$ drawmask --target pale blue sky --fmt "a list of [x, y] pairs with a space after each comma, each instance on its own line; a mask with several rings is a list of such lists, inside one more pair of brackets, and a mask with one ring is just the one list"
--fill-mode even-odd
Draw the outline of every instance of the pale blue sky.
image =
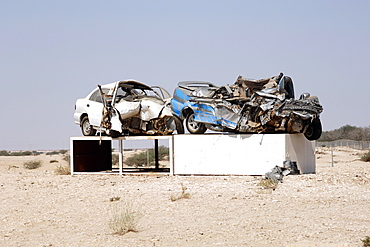
[[69, 137], [81, 135], [80, 129], [73, 121], [74, 104], [77, 98], [84, 97], [97, 85], [131, 78], [150, 85], [160, 85], [172, 92], [179, 81], [190, 80], [206, 80], [218, 85], [232, 84], [239, 75], [250, 78], [259, 79], [283, 72], [292, 77], [295, 84], [296, 96], [306, 91], [318, 96], [324, 107], [322, 121], [324, 130], [331, 130], [347, 124], [366, 127], [370, 125], [369, 95], [370, 83], [367, 78], [370, 66], [370, 1], [235, 1], [229, 0], [199, 1], [68, 1], [55, 1], [51, 0], [37, 1], [0, 0], [0, 78], [2, 87], [1, 108], [0, 149], [68, 149]]

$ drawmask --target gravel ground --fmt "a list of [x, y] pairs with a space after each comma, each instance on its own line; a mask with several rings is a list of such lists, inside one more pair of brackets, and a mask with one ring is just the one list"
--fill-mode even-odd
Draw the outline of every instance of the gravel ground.
[[[362, 151], [345, 148], [334, 148], [333, 166], [329, 148], [320, 148], [316, 150], [317, 166], [317, 174], [291, 175], [284, 177], [284, 182], [279, 184], [275, 190], [265, 189], [260, 185], [261, 177], [247, 176], [171, 176], [154, 174], [142, 175], [55, 175], [55, 166], [63, 164], [62, 156], [12, 157], [0, 157], [0, 246], [362, 246], [362, 239], [370, 235], [370, 164], [359, 160]], [[141, 216], [135, 232], [129, 232], [123, 235], [114, 234], [109, 225], [109, 215], [114, 207], [128, 205]], [[23, 162], [31, 159], [43, 160], [43, 167], [33, 170], [23, 169]], [[190, 198], [170, 200], [181, 195], [183, 188]], [[59, 163], [50, 163], [54, 158]]]

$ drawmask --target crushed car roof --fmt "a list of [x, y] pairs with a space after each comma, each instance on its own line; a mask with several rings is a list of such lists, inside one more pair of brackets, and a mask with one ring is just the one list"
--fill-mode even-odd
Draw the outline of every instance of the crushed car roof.
[[135, 80], [129, 79], [130, 80], [119, 81], [113, 83], [111, 83], [105, 84], [100, 86], [103, 88], [113, 88], [116, 84], [118, 82], [121, 86], [124, 85], [128, 87], [130, 87], [140, 89], [150, 89], [152, 88], [142, 83]]

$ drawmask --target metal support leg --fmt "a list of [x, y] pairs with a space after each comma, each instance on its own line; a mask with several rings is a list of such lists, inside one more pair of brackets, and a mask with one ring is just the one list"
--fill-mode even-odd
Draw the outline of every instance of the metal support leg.
[[70, 167], [71, 175], [74, 175], [74, 152], [73, 154], [74, 145], [73, 147], [74, 142], [71, 138], [70, 141], [70, 158], [69, 156], [70, 160]]
[[158, 170], [159, 168], [159, 161], [158, 146], [158, 139], [153, 140], [155, 141], [155, 169]]
[[172, 137], [169, 140], [169, 152], [170, 168], [170, 175], [173, 176], [174, 174], [174, 148], [173, 150], [174, 144], [174, 136], [170, 136]]
[[119, 144], [119, 174], [122, 175], [123, 175], [123, 142], [122, 140], [118, 140]]

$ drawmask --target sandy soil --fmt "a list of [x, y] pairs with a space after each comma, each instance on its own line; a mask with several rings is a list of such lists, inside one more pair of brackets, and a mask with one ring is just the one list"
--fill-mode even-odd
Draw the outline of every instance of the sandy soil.
[[[29, 157], [0, 157], [0, 246], [362, 246], [361, 240], [370, 235], [370, 163], [360, 162], [359, 157], [361, 151], [344, 148], [334, 148], [334, 164], [332, 168], [331, 151], [327, 148], [318, 148], [317, 153], [317, 173], [304, 175], [287, 175], [275, 190], [265, 189], [258, 185], [262, 177], [244, 176], [167, 176], [154, 174], [129, 176], [109, 175], [56, 175], [54, 171], [57, 165], [65, 164], [61, 155]], [[133, 207], [139, 211], [142, 216], [137, 227], [137, 232], [130, 232], [124, 235], [113, 234], [108, 223], [108, 215], [114, 205], [128, 201], [132, 202]], [[22, 165], [26, 160], [43, 159], [43, 166], [35, 170], [26, 170]], [[171, 196], [181, 194], [182, 185], [187, 187], [190, 198], [171, 201]], [[110, 201], [114, 197], [120, 197], [119, 201]], [[58, 163], [50, 163], [50, 160], [58, 160]]]

